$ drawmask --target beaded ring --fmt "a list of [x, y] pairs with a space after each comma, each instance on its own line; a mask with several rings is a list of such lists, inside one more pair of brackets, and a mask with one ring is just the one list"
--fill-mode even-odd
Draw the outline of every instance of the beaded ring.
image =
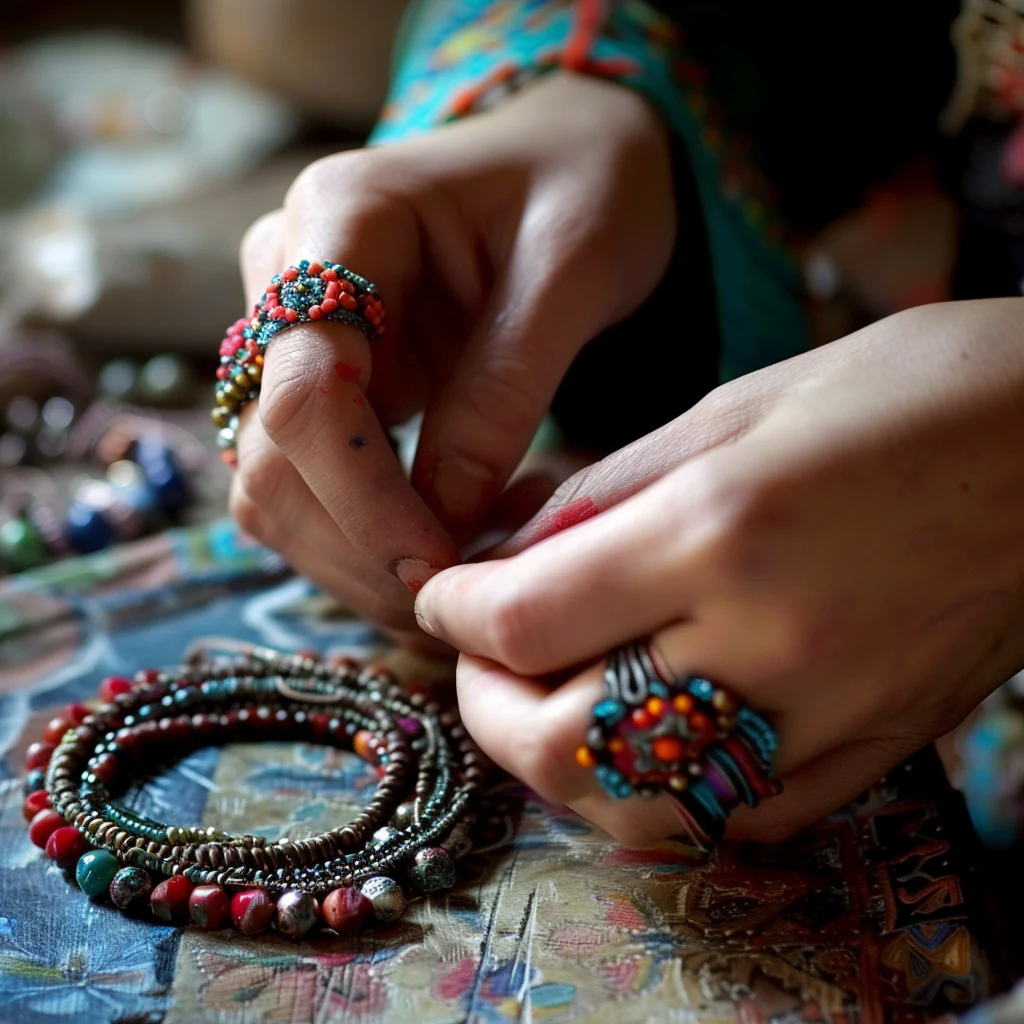
[[617, 800], [635, 794], [649, 798], [666, 791], [677, 801], [692, 840], [706, 850], [722, 837], [727, 816], [741, 801], [752, 807], [781, 791], [781, 785], [772, 778], [772, 764], [777, 745], [777, 734], [772, 724], [724, 686], [695, 676], [666, 681], [650, 653], [649, 640], [620, 647], [608, 655], [604, 675], [606, 696], [593, 707], [593, 723], [576, 754], [577, 764], [593, 769], [601, 787]]
[[295, 324], [325, 320], [358, 327], [371, 342], [385, 334], [386, 311], [381, 297], [373, 284], [339, 264], [328, 260], [317, 262], [303, 260], [274, 277], [249, 317], [244, 317], [232, 323], [220, 345], [214, 408], [210, 417], [219, 430], [218, 441], [223, 461], [233, 466], [237, 461], [235, 453], [239, 412], [259, 394], [266, 348], [277, 334]]
[[[343, 660], [332, 667], [316, 659], [257, 648], [240, 657], [209, 660], [202, 654], [177, 672], [144, 671], [131, 680], [109, 677], [100, 684], [100, 706], [73, 705], [48, 725], [43, 740], [28, 747], [25, 812], [31, 840], [61, 867], [73, 868], [79, 887], [91, 897], [107, 896], [121, 909], [141, 907], [148, 900], [152, 914], [161, 921], [189, 920], [203, 928], [222, 928], [231, 920], [243, 934], [254, 935], [275, 923], [278, 931], [297, 940], [321, 923], [344, 935], [398, 918], [407, 904], [400, 878], [424, 894], [448, 888], [455, 882], [455, 861], [469, 850], [485, 773], [484, 759], [453, 713], [404, 691], [387, 670]], [[135, 770], [151, 766], [160, 754], [176, 759], [189, 749], [238, 739], [304, 739], [346, 746], [377, 767], [380, 781], [370, 802], [354, 820], [309, 839], [270, 841], [261, 836], [162, 823], [126, 808], [113, 800]]]

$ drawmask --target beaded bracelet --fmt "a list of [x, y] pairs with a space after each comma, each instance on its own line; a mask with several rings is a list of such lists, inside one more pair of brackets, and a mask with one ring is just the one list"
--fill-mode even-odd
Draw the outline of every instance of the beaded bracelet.
[[[61, 867], [73, 868], [79, 887], [91, 897], [107, 895], [121, 909], [138, 908], [147, 898], [153, 915], [164, 922], [189, 918], [200, 927], [221, 928], [231, 919], [242, 934], [255, 935], [275, 923], [280, 933], [298, 939], [320, 923], [345, 934], [399, 917], [407, 903], [400, 876], [424, 894], [451, 887], [455, 880], [455, 860], [468, 852], [486, 770], [483, 758], [454, 713], [403, 690], [387, 670], [342, 659], [330, 665], [311, 657], [255, 648], [240, 657], [211, 659], [201, 653], [178, 672], [143, 671], [130, 680], [112, 677], [101, 682], [99, 707], [72, 706], [47, 726], [43, 740], [28, 747], [25, 816], [30, 819], [29, 837]], [[305, 739], [348, 747], [377, 768], [380, 781], [369, 803], [353, 821], [308, 839], [270, 841], [262, 836], [160, 823], [113, 801], [134, 773], [162, 759], [175, 760], [192, 748], [236, 740]]]

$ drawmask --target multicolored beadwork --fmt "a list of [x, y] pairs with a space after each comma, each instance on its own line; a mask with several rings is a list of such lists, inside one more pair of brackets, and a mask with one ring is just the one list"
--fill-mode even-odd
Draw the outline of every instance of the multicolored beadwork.
[[214, 408], [210, 416], [220, 432], [218, 439], [224, 461], [234, 466], [239, 414], [246, 404], [259, 396], [265, 353], [270, 342], [277, 334], [295, 324], [325, 320], [356, 326], [372, 341], [385, 334], [386, 313], [381, 297], [372, 283], [337, 263], [326, 260], [315, 262], [303, 260], [274, 277], [249, 317], [243, 317], [230, 326], [220, 345]]
[[[174, 674], [147, 669], [130, 680], [110, 677], [100, 684], [100, 704], [83, 714], [72, 708], [48, 731], [61, 736], [55, 749], [30, 748], [35, 772], [45, 765], [45, 789], [28, 793], [24, 812], [33, 811], [30, 836], [59, 865], [73, 867], [81, 890], [125, 909], [147, 904], [158, 921], [190, 920], [198, 926], [216, 930], [232, 922], [242, 934], [255, 935], [274, 925], [281, 934], [298, 939], [322, 923], [343, 934], [400, 917], [408, 897], [397, 879], [404, 876], [424, 894], [455, 884], [454, 860], [465, 854], [486, 773], [485, 761], [454, 713], [402, 689], [388, 670], [340, 659], [330, 665], [313, 657], [253, 648], [237, 658], [200, 655]], [[115, 795], [158, 760], [174, 760], [190, 749], [239, 739], [305, 739], [350, 747], [375, 766], [380, 780], [370, 802], [353, 821], [308, 839], [271, 841], [261, 836], [228, 834], [217, 829], [170, 825], [145, 817], [115, 801]]]
[[576, 750], [576, 763], [593, 770], [602, 788], [618, 800], [636, 794], [649, 798], [666, 791], [677, 800], [692, 839], [705, 849], [721, 838], [728, 815], [740, 802], [753, 806], [780, 791], [780, 785], [772, 779], [772, 765], [777, 743], [777, 733], [770, 723], [722, 685], [695, 676], [668, 681], [658, 669], [646, 641], [615, 649], [607, 658], [604, 676], [606, 695], [593, 709], [593, 722], [585, 743]]

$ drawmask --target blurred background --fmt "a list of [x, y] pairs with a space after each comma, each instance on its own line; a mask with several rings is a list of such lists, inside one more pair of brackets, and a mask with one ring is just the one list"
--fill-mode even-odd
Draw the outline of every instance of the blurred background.
[[[240, 236], [256, 217], [277, 206], [298, 170], [320, 155], [361, 144], [385, 95], [390, 46], [403, 8], [402, 0], [317, 4], [304, 0], [158, 0], [148, 3], [64, 1], [18, 5], [0, 20], [0, 573], [27, 569], [67, 554], [96, 551], [169, 525], [224, 515], [229, 475], [218, 459], [208, 413], [217, 347], [224, 327], [244, 311], [236, 255]], [[955, 246], [956, 214], [934, 183], [931, 166], [920, 162], [868, 194], [862, 208], [827, 229], [803, 254], [819, 342], [831, 340], [880, 315], [946, 295]]]

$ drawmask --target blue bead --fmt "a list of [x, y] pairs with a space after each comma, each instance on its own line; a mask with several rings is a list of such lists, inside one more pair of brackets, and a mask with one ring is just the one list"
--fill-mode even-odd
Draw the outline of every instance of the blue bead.
[[710, 681], [703, 679], [695, 678], [691, 678], [688, 683], [690, 691], [693, 695], [703, 700], [710, 700], [714, 691], [714, 686]]
[[593, 713], [594, 717], [605, 720], [612, 724], [621, 720], [625, 714], [625, 707], [617, 701], [609, 699], [599, 702], [593, 709]]
[[81, 856], [76, 866], [76, 880], [83, 892], [92, 897], [108, 894], [110, 884], [120, 868], [120, 864], [112, 854], [104, 850], [91, 850]]
[[164, 513], [171, 514], [181, 511], [191, 501], [191, 494], [184, 476], [179, 469], [170, 450], [162, 444], [139, 441], [136, 446], [135, 460], [141, 467], [147, 483], [154, 493], [157, 504]]
[[304, 259], [299, 262], [297, 266], [299, 270], [304, 272], [308, 270], [310, 265], [310, 261]]
[[111, 545], [116, 537], [114, 528], [98, 509], [75, 503], [68, 510], [66, 524], [68, 540], [74, 550], [83, 554], [101, 550]]
[[254, 337], [254, 332], [252, 327], [246, 327], [242, 333], [242, 337], [246, 339], [250, 339]]
[[651, 694], [667, 700], [670, 696], [668, 687], [660, 681], [652, 681], [649, 685], [649, 690]]

